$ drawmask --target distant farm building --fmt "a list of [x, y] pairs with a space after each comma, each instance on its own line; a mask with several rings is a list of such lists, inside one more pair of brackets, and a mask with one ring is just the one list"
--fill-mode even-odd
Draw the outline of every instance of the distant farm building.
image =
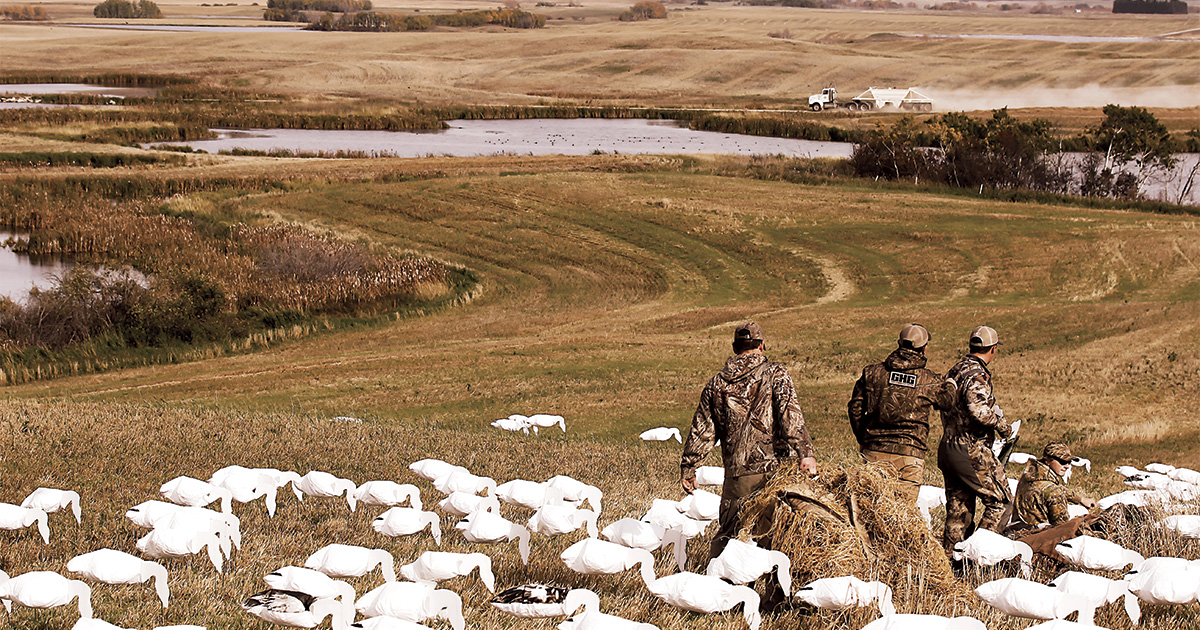
[[1181, 0], [1114, 0], [1113, 13], [1158, 14], [1188, 14], [1188, 4]]

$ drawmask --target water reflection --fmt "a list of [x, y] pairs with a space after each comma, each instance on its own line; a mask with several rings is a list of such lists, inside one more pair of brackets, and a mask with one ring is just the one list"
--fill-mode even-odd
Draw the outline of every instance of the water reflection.
[[7, 297], [19, 303], [26, 299], [32, 287], [36, 286], [41, 289], [48, 289], [54, 286], [56, 278], [67, 272], [71, 266], [70, 261], [60, 256], [31, 256], [13, 251], [7, 244], [8, 240], [17, 235], [7, 232], [0, 231], [0, 297]]

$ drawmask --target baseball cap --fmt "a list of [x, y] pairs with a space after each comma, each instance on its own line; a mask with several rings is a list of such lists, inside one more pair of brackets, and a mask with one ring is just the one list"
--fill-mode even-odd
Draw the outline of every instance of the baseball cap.
[[1064, 464], [1069, 464], [1075, 459], [1066, 444], [1061, 442], [1051, 442], [1046, 445], [1043, 452], [1043, 459], [1054, 459]]
[[919, 349], [924, 347], [930, 341], [931, 337], [927, 330], [919, 324], [908, 324], [901, 329], [899, 337], [899, 342], [908, 342], [908, 346], [914, 349]]
[[752, 321], [747, 321], [737, 326], [734, 335], [734, 341], [760, 341], [764, 339], [762, 328], [756, 323]]
[[1002, 344], [997, 333], [993, 328], [983, 325], [977, 327], [971, 332], [969, 340], [969, 345], [973, 347], [988, 347]]

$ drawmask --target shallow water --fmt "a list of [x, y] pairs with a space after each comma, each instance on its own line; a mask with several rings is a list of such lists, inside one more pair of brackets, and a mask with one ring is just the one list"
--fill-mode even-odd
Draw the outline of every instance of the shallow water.
[[59, 26], [83, 28], [128, 30], [179, 32], [233, 32], [240, 33], [273, 31], [288, 32], [302, 30], [305, 25], [287, 26], [234, 26], [212, 25], [179, 25], [157, 24], [63, 24]]
[[534, 155], [560, 154], [584, 155], [596, 152], [631, 154], [688, 154], [703, 153], [748, 155], [779, 154], [797, 157], [848, 157], [853, 147], [847, 143], [821, 142], [689, 130], [670, 121], [595, 119], [534, 119], [530, 120], [449, 120], [450, 129], [416, 132], [276, 129], [239, 130], [215, 129], [219, 138], [182, 143], [194, 148], [212, 152], [237, 148], [262, 151], [281, 149], [303, 152], [359, 151], [393, 157], [449, 156], [462, 157], [501, 154]]
[[55, 282], [55, 278], [65, 273], [72, 265], [61, 257], [33, 257], [15, 252], [2, 244], [14, 234], [0, 231], [0, 298], [7, 297], [18, 303], [24, 301], [33, 286], [43, 289], [51, 288]]
[[21, 95], [50, 95], [83, 94], [117, 98], [134, 97], [152, 97], [158, 91], [152, 88], [110, 87], [87, 84], [69, 83], [36, 83], [34, 84], [0, 84], [0, 94]]

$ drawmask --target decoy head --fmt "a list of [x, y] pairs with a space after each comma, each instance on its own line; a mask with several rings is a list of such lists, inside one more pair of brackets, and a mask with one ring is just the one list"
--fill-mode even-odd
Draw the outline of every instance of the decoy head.
[[461, 596], [452, 591], [440, 589], [431, 592], [429, 596], [434, 608], [438, 609], [437, 616], [447, 620], [455, 630], [465, 630], [465, 621], [463, 616]]

